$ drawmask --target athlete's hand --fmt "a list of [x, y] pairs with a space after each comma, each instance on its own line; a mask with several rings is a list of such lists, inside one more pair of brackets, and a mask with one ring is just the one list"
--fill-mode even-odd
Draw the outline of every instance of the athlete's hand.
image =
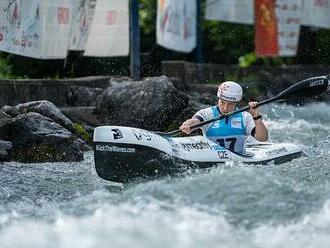
[[179, 129], [184, 133], [186, 134], [190, 134], [191, 132], [190, 126], [186, 120], [185, 122], [183, 122]]
[[251, 113], [252, 117], [258, 117], [256, 116], [260, 115], [260, 109], [258, 107], [256, 108], [253, 107], [257, 106], [258, 102], [257, 102], [252, 101], [248, 103], [250, 108], [249, 111]]

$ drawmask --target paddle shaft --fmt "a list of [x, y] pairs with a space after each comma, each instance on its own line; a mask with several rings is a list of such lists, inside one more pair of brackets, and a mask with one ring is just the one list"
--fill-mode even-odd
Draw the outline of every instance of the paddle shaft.
[[[249, 110], [250, 108], [249, 106], [245, 106], [245, 107], [238, 109], [229, 113], [223, 115], [219, 115], [218, 117], [205, 121], [199, 123], [191, 126], [190, 129], [193, 130], [208, 124], [219, 120], [224, 119], [236, 114]], [[278, 100], [278, 97], [276, 96], [269, 99], [263, 100], [265, 101], [258, 102], [254, 108], [256, 108], [258, 107], [274, 101]], [[167, 133], [170, 135], [176, 135], [182, 132], [180, 129]]]
[[[326, 76], [321, 76], [319, 77], [315, 77], [303, 80], [291, 86], [277, 95], [275, 96], [257, 103], [257, 104], [254, 108], [276, 101], [281, 100], [285, 100], [297, 97], [301, 97], [314, 96], [319, 95], [327, 91], [329, 91], [330, 87], [330, 82]], [[238, 113], [246, 111], [251, 107], [247, 106], [242, 108], [241, 108], [231, 112], [197, 124], [191, 126], [189, 129], [194, 130], [200, 127], [208, 124], [222, 119], [227, 118]], [[182, 132], [180, 129], [173, 131], [165, 134], [173, 136], [178, 134]]]

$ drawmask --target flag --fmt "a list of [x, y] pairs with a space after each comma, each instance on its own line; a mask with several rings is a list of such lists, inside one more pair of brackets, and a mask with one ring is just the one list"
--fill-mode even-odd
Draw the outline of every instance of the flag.
[[191, 52], [196, 46], [196, 25], [197, 11], [196, 0], [182, 0], [178, 1], [172, 0], [158, 0], [157, 13], [157, 44], [169, 49], [182, 52]]
[[9, 1], [0, 1], [0, 50], [24, 56], [43, 59], [60, 59], [66, 57], [69, 45], [72, 16], [72, 0], [13, 0]]
[[111, 56], [127, 56], [129, 53], [129, 11], [128, 0], [97, 0], [95, 8], [94, 17], [90, 29], [85, 49], [84, 56], [110, 57]]
[[253, 11], [254, 5], [254, 0], [207, 0], [206, 7], [205, 18], [211, 20], [216, 20], [235, 23], [250, 24], [254, 24], [254, 15]]
[[257, 56], [278, 56], [278, 34], [277, 19], [275, 11], [275, 0], [255, 0], [255, 51]]

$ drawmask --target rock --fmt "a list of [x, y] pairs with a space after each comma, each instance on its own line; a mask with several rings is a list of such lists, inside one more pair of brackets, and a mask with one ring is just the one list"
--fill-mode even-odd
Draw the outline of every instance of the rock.
[[79, 107], [64, 107], [60, 109], [63, 114], [68, 117], [74, 122], [77, 123], [83, 123], [94, 127], [99, 126], [103, 124], [98, 118], [97, 112], [97, 108], [92, 106], [81, 106]]
[[95, 106], [97, 101], [97, 100], [102, 93], [103, 92], [103, 88], [95, 88], [80, 86], [70, 86], [70, 87], [66, 92], [66, 100], [69, 106]]
[[0, 128], [0, 136], [7, 140], [11, 141], [13, 146], [13, 159], [20, 162], [42, 162], [79, 161], [83, 159], [83, 149], [85, 142], [78, 138], [69, 131], [45, 116], [32, 112], [30, 113], [22, 114], [14, 118], [9, 122]]
[[110, 87], [105, 90], [102, 95], [98, 104], [98, 111], [105, 124], [114, 125], [133, 126], [143, 128], [150, 130], [160, 130], [170, 125], [181, 113], [188, 105], [188, 97], [175, 88], [170, 80], [165, 76], [158, 77], [150, 78], [138, 82], [126, 81], [120, 83], [113, 81]]
[[2, 107], [0, 111], [1, 111], [8, 115], [8, 116], [15, 117], [19, 115], [20, 113], [16, 108], [11, 106], [6, 105]]
[[11, 120], [11, 116], [10, 116], [4, 112], [0, 110], [0, 127], [1, 127], [3, 126]]
[[32, 112], [38, 113], [42, 115], [51, 119], [57, 123], [61, 125], [72, 132], [75, 132], [75, 130], [73, 122], [68, 118], [51, 102], [44, 100], [40, 100], [42, 101], [35, 101], [19, 104], [14, 107], [14, 108], [18, 110], [20, 114], [22, 114]]
[[4, 162], [11, 161], [12, 159], [12, 143], [7, 141], [0, 140], [0, 162]]

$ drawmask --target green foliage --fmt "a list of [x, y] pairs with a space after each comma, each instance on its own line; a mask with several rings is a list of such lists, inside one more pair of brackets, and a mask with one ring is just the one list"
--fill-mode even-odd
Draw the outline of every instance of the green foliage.
[[7, 57], [0, 53], [0, 79], [6, 79], [13, 78], [12, 70], [12, 66], [9, 62], [7, 58]]
[[74, 123], [74, 126], [76, 133], [86, 141], [90, 143], [91, 141], [88, 133], [81, 124], [77, 123]]
[[239, 67], [244, 68], [248, 67], [256, 62], [257, 60], [256, 54], [253, 52], [246, 54], [240, 57], [239, 58]]
[[253, 40], [253, 27], [248, 25], [236, 24], [213, 21], [204, 20], [203, 25], [203, 36], [204, 52], [205, 60], [209, 62], [223, 64], [236, 64], [239, 57], [243, 55], [248, 53], [254, 49]]
[[0, 58], [0, 77], [1, 79], [5, 78], [9, 78], [8, 77], [11, 73], [11, 66], [9, 65], [8, 64], [6, 60], [2, 58]]

